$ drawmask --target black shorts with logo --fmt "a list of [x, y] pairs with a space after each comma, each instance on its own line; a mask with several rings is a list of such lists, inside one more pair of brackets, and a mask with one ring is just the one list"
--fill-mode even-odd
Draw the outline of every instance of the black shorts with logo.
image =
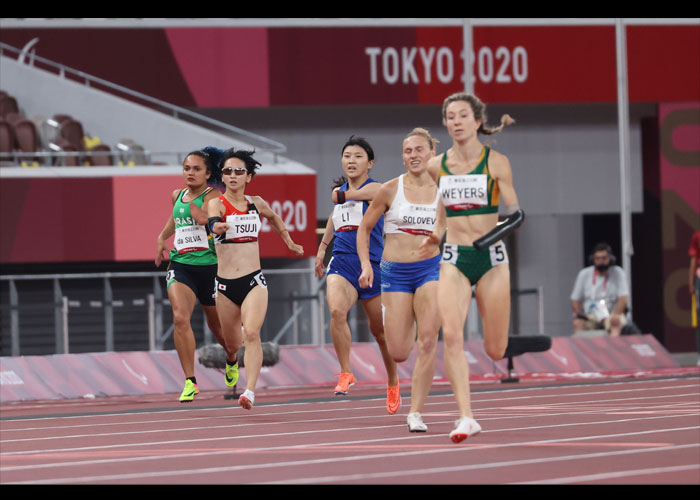
[[216, 293], [220, 293], [240, 307], [248, 294], [255, 286], [260, 286], [267, 288], [266, 280], [260, 269], [245, 276], [233, 279], [226, 279], [216, 276]]
[[185, 264], [174, 261], [170, 261], [166, 276], [167, 287], [176, 282], [184, 284], [193, 290], [201, 305], [206, 306], [215, 306], [215, 282], [218, 264], [198, 266], [198, 265]]

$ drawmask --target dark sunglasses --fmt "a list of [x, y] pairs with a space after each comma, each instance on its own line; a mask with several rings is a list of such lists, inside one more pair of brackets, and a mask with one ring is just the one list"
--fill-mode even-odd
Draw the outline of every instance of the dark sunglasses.
[[222, 169], [222, 174], [225, 175], [232, 175], [230, 174], [234, 173], [237, 175], [243, 175], [247, 173], [247, 169], [239, 167], [238, 168], [226, 167]]

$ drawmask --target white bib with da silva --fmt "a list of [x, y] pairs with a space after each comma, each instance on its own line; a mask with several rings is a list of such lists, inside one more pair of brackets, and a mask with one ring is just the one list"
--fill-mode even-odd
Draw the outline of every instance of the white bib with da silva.
[[363, 215], [363, 201], [352, 201], [335, 205], [332, 218], [335, 231], [350, 231], [357, 230], [361, 222]]
[[201, 225], [191, 225], [189, 226], [184, 226], [176, 227], [175, 232], [174, 245], [179, 254], [187, 253], [197, 251], [208, 250], [209, 248], [208, 236], [205, 227]]

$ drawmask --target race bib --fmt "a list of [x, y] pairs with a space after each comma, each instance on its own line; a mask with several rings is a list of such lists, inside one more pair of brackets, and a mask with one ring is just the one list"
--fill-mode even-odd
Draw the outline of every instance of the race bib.
[[260, 272], [254, 276], [251, 280], [250, 284], [248, 284], [252, 287], [256, 284], [264, 288], [267, 288], [267, 285], [266, 280], [262, 272]]
[[226, 223], [230, 226], [225, 235], [225, 240], [237, 243], [244, 242], [250, 242], [257, 241], [259, 232], [261, 227], [261, 222], [257, 213], [248, 213], [246, 214], [231, 214], [226, 217]]
[[357, 230], [361, 222], [363, 214], [363, 201], [350, 201], [343, 204], [335, 205], [332, 219], [335, 231], [348, 231]]
[[436, 206], [405, 204], [401, 206], [398, 216], [399, 218], [398, 229], [407, 233], [421, 235], [429, 235], [432, 233], [436, 219]]
[[[509, 262], [505, 245], [501, 240], [489, 247], [489, 257], [491, 268], [501, 264], [505, 264]], [[441, 261], [441, 263], [450, 263], [456, 265], [458, 257], [458, 245], [455, 244], [445, 243], [443, 247], [443, 251]]]
[[441, 263], [449, 263], [455, 265], [457, 264], [458, 254], [458, 245], [455, 244], [445, 243], [443, 247], [443, 251], [441, 259]]
[[200, 225], [192, 225], [190, 226], [185, 226], [177, 227], [175, 231], [174, 245], [179, 254], [181, 254], [209, 249], [208, 237], [204, 226]]
[[494, 267], [501, 264], [508, 263], [508, 258], [505, 245], [503, 241], [499, 241], [489, 247], [489, 251], [491, 264]]
[[472, 175], [458, 175], [444, 176], [440, 178], [440, 193], [444, 206], [452, 210], [464, 210], [482, 207], [488, 205], [487, 175], [483, 174], [476, 174]]

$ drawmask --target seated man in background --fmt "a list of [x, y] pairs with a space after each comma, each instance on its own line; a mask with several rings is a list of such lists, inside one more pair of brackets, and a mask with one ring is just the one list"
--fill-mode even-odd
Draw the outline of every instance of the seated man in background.
[[590, 259], [592, 264], [579, 272], [571, 295], [574, 333], [583, 330], [605, 330], [612, 336], [619, 336], [627, 321], [625, 313], [627, 308], [628, 292], [627, 278], [624, 270], [615, 264], [615, 258], [608, 243], [599, 243], [594, 249]]

